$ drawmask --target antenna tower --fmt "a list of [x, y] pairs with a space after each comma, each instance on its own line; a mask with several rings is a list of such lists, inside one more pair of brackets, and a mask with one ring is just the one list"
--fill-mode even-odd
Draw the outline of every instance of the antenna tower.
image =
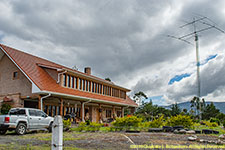
[[[196, 57], [197, 75], [197, 84], [198, 88], [197, 92], [197, 96], [199, 100], [200, 103], [201, 99], [201, 87], [200, 72], [199, 49], [199, 38], [198, 34], [201, 32], [209, 30], [213, 28], [225, 34], [225, 31], [224, 31], [216, 26], [216, 22], [215, 24], [212, 20], [205, 16], [199, 15], [198, 16], [193, 18], [193, 21], [188, 22], [180, 27], [181, 28], [183, 28], [192, 25], [194, 27], [194, 31], [190, 33], [188, 33], [182, 36], [178, 37], [171, 35], [167, 35], [167, 37], [173, 38], [184, 42], [191, 45], [195, 45]], [[193, 44], [186, 39], [190, 37], [191, 37], [194, 36], [194, 40], [195, 44]], [[205, 27], [198, 29], [197, 29], [197, 24], [201, 24]], [[201, 102], [200, 104], [200, 111], [199, 115], [200, 121], [202, 117], [201, 114]]]

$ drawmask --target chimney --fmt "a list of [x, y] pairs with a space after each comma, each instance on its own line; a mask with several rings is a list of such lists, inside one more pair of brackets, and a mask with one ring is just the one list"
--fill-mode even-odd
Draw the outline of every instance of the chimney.
[[84, 69], [84, 73], [89, 74], [87, 75], [91, 75], [91, 68], [89, 67], [85, 67]]

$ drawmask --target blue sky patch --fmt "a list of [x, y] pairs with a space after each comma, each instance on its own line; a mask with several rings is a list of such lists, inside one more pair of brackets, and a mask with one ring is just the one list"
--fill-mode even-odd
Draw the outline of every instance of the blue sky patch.
[[158, 95], [160, 96], [153, 96], [148, 98], [149, 102], [150, 102], [151, 99], [153, 103], [153, 105], [156, 105], [161, 106], [166, 105], [165, 100], [163, 97], [163, 95]]
[[175, 82], [179, 82], [180, 81], [184, 78], [189, 77], [192, 75], [188, 73], [184, 73], [186, 74], [177, 75], [170, 80], [168, 84], [171, 85]]
[[217, 57], [219, 55], [217, 54], [213, 55], [207, 56], [209, 57], [205, 59], [200, 65], [204, 65], [210, 61], [211, 60]]

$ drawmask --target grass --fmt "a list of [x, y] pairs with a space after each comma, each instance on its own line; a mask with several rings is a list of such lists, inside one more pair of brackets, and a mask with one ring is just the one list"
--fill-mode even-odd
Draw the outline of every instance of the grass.
[[[24, 146], [16, 144], [12, 144], [8, 145], [4, 144], [0, 144], [0, 150], [7, 150], [5, 149], [10, 150], [16, 150], [14, 149], [19, 150], [51, 150], [51, 147], [48, 145], [35, 146], [27, 144], [28, 145]], [[64, 145], [63, 149], [66, 150], [84, 150], [79, 148], [73, 147], [65, 147]]]

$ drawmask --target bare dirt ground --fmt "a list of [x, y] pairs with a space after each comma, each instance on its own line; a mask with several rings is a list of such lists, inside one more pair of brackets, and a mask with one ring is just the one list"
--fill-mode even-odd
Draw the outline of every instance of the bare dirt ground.
[[[157, 146], [164, 146], [163, 150], [164, 149], [178, 149], [178, 148], [164, 148], [167, 146], [165, 145], [176, 146], [204, 145], [208, 145], [207, 144], [195, 142], [188, 141], [188, 137], [191, 135], [184, 135], [169, 133], [150, 133], [146, 132], [136, 133], [114, 132], [109, 132], [105, 133], [95, 132], [91, 133], [91, 132], [84, 133], [74, 132], [64, 132], [64, 149], [89, 149], [93, 150], [98, 149], [122, 150], [133, 149], [137, 148], [131, 148], [131, 145], [145, 145], [149, 146], [153, 145]], [[0, 135], [0, 149], [40, 149], [38, 150], [46, 149], [50, 149], [51, 143], [51, 133], [29, 133], [23, 136], [19, 136], [13, 133], [4, 135]], [[205, 140], [218, 140], [217, 136], [211, 135], [200, 135], [199, 133], [198, 137]], [[163, 148], [156, 148], [153, 149], [161, 149]], [[147, 148], [152, 149], [154, 148]], [[138, 148], [141, 149], [143, 148]], [[190, 149], [192, 148], [187, 148]]]

